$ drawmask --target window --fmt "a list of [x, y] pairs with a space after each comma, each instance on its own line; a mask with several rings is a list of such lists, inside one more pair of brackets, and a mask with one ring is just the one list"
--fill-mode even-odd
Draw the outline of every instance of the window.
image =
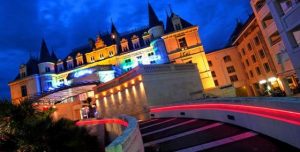
[[60, 65], [59, 69], [59, 73], [60, 72], [64, 70], [63, 65]]
[[258, 11], [265, 5], [266, 1], [264, 0], [260, 0], [256, 2], [258, 3], [255, 4], [255, 8], [257, 12]]
[[242, 48], [242, 54], [245, 55], [246, 53], [245, 54], [245, 50], [246, 49]]
[[50, 81], [48, 82], [46, 82], [48, 88], [52, 87], [52, 82]]
[[228, 68], [227, 66], [227, 71], [228, 73], [232, 73], [236, 71], [235, 70], [234, 66], [229, 66]]
[[28, 96], [27, 95], [27, 89], [26, 85], [22, 85], [24, 86], [21, 86], [21, 93], [22, 97]]
[[142, 56], [138, 56], [136, 57], [139, 65], [142, 64]]
[[211, 71], [212, 77], [216, 77], [216, 75], [215, 71]]
[[149, 64], [153, 64], [157, 63], [153, 60], [149, 62], [151, 63]]
[[187, 43], [185, 38], [183, 38], [185, 37], [181, 38], [177, 41], [179, 41], [179, 44], [180, 48], [186, 48], [187, 47]]
[[64, 79], [60, 79], [59, 82], [60, 85], [63, 85], [64, 83]]
[[263, 50], [259, 50], [259, 53], [261, 58], [265, 58], [265, 54]]
[[270, 68], [268, 63], [264, 63], [264, 66], [265, 70], [267, 73], [270, 72]]
[[104, 56], [101, 52], [100, 56], [100, 60], [104, 59]]
[[269, 42], [272, 47], [274, 45], [281, 41], [281, 38], [278, 31], [274, 32], [269, 38]]
[[127, 64], [131, 62], [131, 59], [127, 59], [126, 58], [125, 63], [127, 63]]
[[213, 65], [211, 61], [208, 61], [209, 68], [210, 67]]
[[256, 71], [257, 75], [261, 75], [261, 72], [259, 67], [256, 67]]
[[45, 70], [46, 73], [49, 73], [50, 72], [50, 68], [48, 67], [46, 67]]
[[251, 56], [253, 63], [256, 63], [256, 59], [255, 55], [253, 55]]
[[228, 56], [224, 56], [223, 59], [225, 63], [228, 62], [232, 61], [231, 60], [231, 57], [227, 55]]
[[24, 77], [26, 77], [26, 73], [24, 72], [22, 72], [21, 75], [22, 79]]
[[128, 67], [130, 68], [127, 68], [127, 72], [128, 71], [132, 70], [132, 67]]
[[249, 66], [250, 65], [248, 59], [244, 60], [246, 61], [246, 65]]
[[230, 76], [230, 78], [231, 82], [235, 82], [239, 80], [238, 79], [237, 75], [234, 75]]
[[92, 57], [91, 55], [91, 61], [93, 62], [95, 60], [93, 55]]
[[219, 86], [219, 84], [217, 80], [214, 80], [214, 82], [215, 86]]
[[251, 77], [254, 77], [254, 75], [251, 69], [249, 72]]
[[71, 63], [68, 64], [68, 69], [72, 69], [73, 68], [73, 64]]
[[154, 52], [151, 52], [149, 53], [148, 54], [149, 57], [154, 55]]
[[175, 26], [176, 30], [180, 30], [181, 28], [180, 24], [176, 24]]
[[255, 44], [258, 45], [260, 44], [259, 38], [256, 36], [254, 39]]
[[81, 60], [79, 62], [78, 60], [78, 65], [82, 65], [83, 64]]
[[249, 44], [248, 42], [247, 47], [250, 52], [252, 49], [252, 47], [250, 43]]
[[109, 51], [109, 55], [111, 58], [114, 54], [113, 51]]

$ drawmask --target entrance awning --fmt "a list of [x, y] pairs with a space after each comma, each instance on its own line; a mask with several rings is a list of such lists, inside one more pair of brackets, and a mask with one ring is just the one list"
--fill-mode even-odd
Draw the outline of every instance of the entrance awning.
[[71, 97], [73, 97], [77, 95], [91, 91], [93, 91], [93, 88], [99, 83], [95, 83], [95, 82], [93, 83], [88, 83], [84, 84], [76, 85], [69, 86], [62, 88], [46, 93], [38, 98], [39, 103], [52, 104], [54, 104], [62, 102], [62, 101]]

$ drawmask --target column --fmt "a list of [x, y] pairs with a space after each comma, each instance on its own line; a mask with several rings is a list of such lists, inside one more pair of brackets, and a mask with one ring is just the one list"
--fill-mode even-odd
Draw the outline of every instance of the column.
[[279, 78], [282, 83], [283, 88], [287, 96], [293, 95], [292, 94], [292, 92], [290, 88], [289, 89], [289, 85], [288, 82], [286, 78]]

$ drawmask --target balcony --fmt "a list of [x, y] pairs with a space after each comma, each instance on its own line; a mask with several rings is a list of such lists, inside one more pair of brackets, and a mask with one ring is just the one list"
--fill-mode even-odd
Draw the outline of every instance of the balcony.
[[283, 10], [284, 14], [284, 17], [283, 15], [282, 20], [286, 29], [290, 30], [294, 28], [298, 25], [300, 25], [299, 15], [300, 13], [300, 2], [295, 3], [297, 2], [291, 4], [293, 5], [289, 8], [285, 10]]

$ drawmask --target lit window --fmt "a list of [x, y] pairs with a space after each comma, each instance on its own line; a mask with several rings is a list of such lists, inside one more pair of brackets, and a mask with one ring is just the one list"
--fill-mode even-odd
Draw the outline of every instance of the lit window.
[[109, 55], [111, 58], [114, 54], [113, 51], [109, 51]]
[[100, 54], [100, 60], [104, 59], [104, 55], [102, 54]]

